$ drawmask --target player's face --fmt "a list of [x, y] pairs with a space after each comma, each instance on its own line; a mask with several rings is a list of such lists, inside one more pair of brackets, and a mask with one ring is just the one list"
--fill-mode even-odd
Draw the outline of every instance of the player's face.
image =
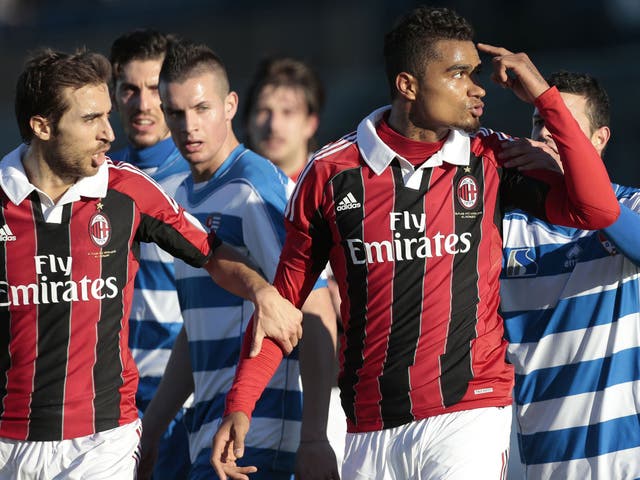
[[52, 171], [60, 177], [75, 178], [95, 175], [100, 167], [106, 160], [106, 153], [114, 139], [114, 134], [108, 118], [111, 108], [111, 103], [107, 84], [85, 86], [75, 90], [70, 87], [64, 89], [63, 94], [69, 107], [62, 116], [47, 142], [44, 142], [44, 157]]
[[435, 44], [436, 57], [427, 61], [421, 78], [417, 80], [417, 91], [410, 117], [412, 124], [419, 129], [428, 131], [425, 139], [429, 138], [428, 132], [435, 132], [438, 139], [443, 137], [451, 128], [472, 132], [479, 128], [484, 105], [481, 99], [485, 96], [485, 91], [479, 84], [476, 78], [480, 62], [477, 50], [471, 41], [449, 40], [440, 40]]
[[231, 121], [237, 109], [237, 97], [234, 92], [226, 93], [217, 73], [208, 71], [179, 82], [161, 83], [161, 93], [166, 120], [174, 141], [182, 154], [190, 163], [193, 171], [205, 173], [213, 173], [225, 159], [227, 152], [222, 148], [231, 133]]
[[[587, 100], [585, 96], [562, 92], [559, 95], [563, 98], [565, 104], [576, 120], [584, 134], [593, 141], [592, 135], [592, 131], [589, 119], [587, 115]], [[532, 130], [531, 135], [532, 139], [546, 143], [553, 149], [557, 151], [557, 148], [550, 133], [545, 127], [544, 120], [541, 116], [537, 108], [535, 108], [532, 118]]]
[[143, 148], [152, 146], [170, 135], [161, 108], [161, 103], [158, 90], [159, 76], [162, 63], [162, 58], [146, 60], [133, 60], [122, 66], [120, 74], [116, 81], [114, 98], [121, 120], [124, 131], [130, 144], [136, 148]]
[[304, 93], [301, 88], [285, 86], [267, 85], [262, 89], [250, 114], [247, 131], [251, 144], [256, 151], [270, 160], [277, 165], [283, 167], [299, 161], [306, 161], [308, 154], [308, 142], [317, 129], [318, 121], [317, 115], [309, 113]]

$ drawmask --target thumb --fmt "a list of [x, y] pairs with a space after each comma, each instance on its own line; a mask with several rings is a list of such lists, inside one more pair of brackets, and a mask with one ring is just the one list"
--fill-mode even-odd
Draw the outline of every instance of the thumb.
[[262, 343], [264, 338], [264, 333], [261, 329], [257, 329], [257, 330], [254, 334], [251, 347], [249, 356], [252, 358], [257, 356], [260, 352], [262, 347]]
[[233, 444], [233, 453], [236, 458], [242, 458], [244, 454], [244, 442], [247, 431], [240, 431], [236, 428], [235, 436]]

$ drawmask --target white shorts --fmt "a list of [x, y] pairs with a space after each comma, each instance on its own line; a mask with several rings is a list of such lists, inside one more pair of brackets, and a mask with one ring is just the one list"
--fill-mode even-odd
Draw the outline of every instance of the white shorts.
[[130, 480], [135, 478], [140, 452], [141, 423], [139, 419], [132, 423], [87, 436], [59, 441], [22, 441], [4, 438], [0, 439], [0, 480], [97, 480], [101, 479]]
[[342, 468], [342, 478], [350, 480], [404, 480], [409, 479], [432, 480], [504, 480], [506, 476], [512, 415], [510, 406], [475, 409], [439, 415], [390, 429], [361, 433], [346, 433], [345, 457]]

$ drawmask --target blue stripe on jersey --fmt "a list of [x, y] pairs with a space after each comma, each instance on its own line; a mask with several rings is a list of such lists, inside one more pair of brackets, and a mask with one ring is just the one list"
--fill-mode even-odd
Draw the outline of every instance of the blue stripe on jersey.
[[[519, 277], [534, 276], [538, 277], [553, 276], [572, 272], [576, 266], [572, 259], [572, 251], [580, 253], [579, 262], [586, 262], [610, 256], [609, 252], [601, 247], [601, 243], [597, 235], [588, 235], [571, 242], [563, 244], [548, 244], [532, 246], [504, 246], [503, 256], [505, 265], [501, 275], [501, 280], [511, 277]], [[510, 228], [514, 228], [516, 220]]]
[[575, 395], [583, 393], [599, 391], [611, 386], [640, 379], [640, 347], [619, 351], [609, 357], [554, 367], [545, 368], [534, 371], [526, 375], [516, 374], [516, 384], [514, 390], [515, 399], [518, 404], [527, 404], [535, 400], [536, 402]]
[[[233, 367], [237, 364], [242, 344], [242, 337], [231, 337], [219, 340], [203, 340], [189, 341], [189, 346], [192, 368], [193, 372], [204, 371], [210, 371]], [[295, 348], [287, 358], [293, 360], [298, 360], [298, 348]], [[215, 323], [215, 318], [211, 320]]]
[[[299, 421], [302, 414], [302, 393], [298, 391], [288, 391], [280, 389], [266, 388], [256, 404], [256, 407], [252, 414], [253, 418], [269, 418], [282, 419], [294, 421]], [[197, 432], [203, 424], [215, 421], [223, 416], [225, 405], [226, 392], [217, 394], [211, 399], [206, 401], [198, 402], [190, 408], [187, 417], [187, 429], [190, 433]]]
[[175, 291], [176, 287], [174, 273], [173, 264], [167, 264], [160, 261], [144, 260], [140, 262], [139, 269], [134, 281], [135, 289], [146, 290]]
[[638, 415], [630, 415], [592, 425], [557, 430], [526, 435], [519, 435], [520, 444], [528, 464], [534, 464], [565, 461], [576, 459], [593, 457], [640, 446], [640, 421]]
[[217, 236], [225, 242], [234, 246], [240, 247], [244, 247], [242, 223], [242, 218], [235, 216], [217, 212], [211, 213], [196, 212], [191, 214], [199, 220], [202, 225], [206, 226], [206, 228], [215, 230]]
[[[610, 323], [617, 319], [637, 311], [640, 288], [640, 280], [636, 278], [622, 283], [617, 289], [598, 292], [591, 294], [559, 300], [555, 309], [547, 309], [524, 311], [502, 312], [505, 323], [505, 338], [512, 343], [523, 343], [536, 342], [548, 335], [562, 332], [582, 329]], [[580, 314], [589, 311], [589, 315]]]
[[238, 306], [242, 306], [243, 299], [234, 295], [216, 284], [208, 277], [190, 277], [176, 280], [176, 285], [179, 292], [180, 303], [183, 311], [194, 308], [212, 308], [212, 299], [215, 299], [215, 307]]
[[130, 320], [130, 345], [133, 345], [135, 349], [154, 350], [160, 348], [171, 349], [176, 338], [182, 327], [182, 322], [159, 322], [155, 319], [150, 319], [146, 320]]

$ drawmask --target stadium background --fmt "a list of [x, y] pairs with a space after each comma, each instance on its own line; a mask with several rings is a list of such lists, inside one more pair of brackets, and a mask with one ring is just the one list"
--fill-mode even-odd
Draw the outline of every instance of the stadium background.
[[[320, 0], [312, 3], [277, 0], [266, 2], [251, 0], [85, 0], [0, 0], [0, 56], [3, 70], [0, 76], [0, 145], [3, 153], [13, 148], [19, 139], [13, 113], [13, 99], [15, 82], [27, 52], [41, 46], [70, 50], [80, 46], [107, 53], [112, 40], [123, 31], [138, 27], [151, 27], [207, 43], [220, 54], [228, 67], [232, 86], [243, 99], [249, 78], [258, 62], [266, 55], [284, 54], [298, 57], [313, 63], [327, 87], [327, 102], [318, 137], [322, 145], [354, 129], [360, 119], [371, 110], [386, 103], [388, 98], [381, 53], [383, 36], [398, 15], [419, 3], [407, 0], [367, 1]], [[430, 4], [453, 7], [473, 22], [478, 40], [529, 53], [544, 75], [560, 68], [590, 72], [601, 80], [611, 95], [613, 116], [612, 124], [613, 136], [606, 158], [613, 181], [640, 186], [640, 136], [637, 119], [640, 106], [640, 0], [543, 0], [526, 2], [510, 0], [439, 0]], [[530, 108], [489, 82], [489, 68], [485, 68], [481, 79], [488, 91], [483, 125], [515, 135], [528, 135]], [[116, 116], [111, 117], [117, 132], [116, 146], [123, 145]]]

